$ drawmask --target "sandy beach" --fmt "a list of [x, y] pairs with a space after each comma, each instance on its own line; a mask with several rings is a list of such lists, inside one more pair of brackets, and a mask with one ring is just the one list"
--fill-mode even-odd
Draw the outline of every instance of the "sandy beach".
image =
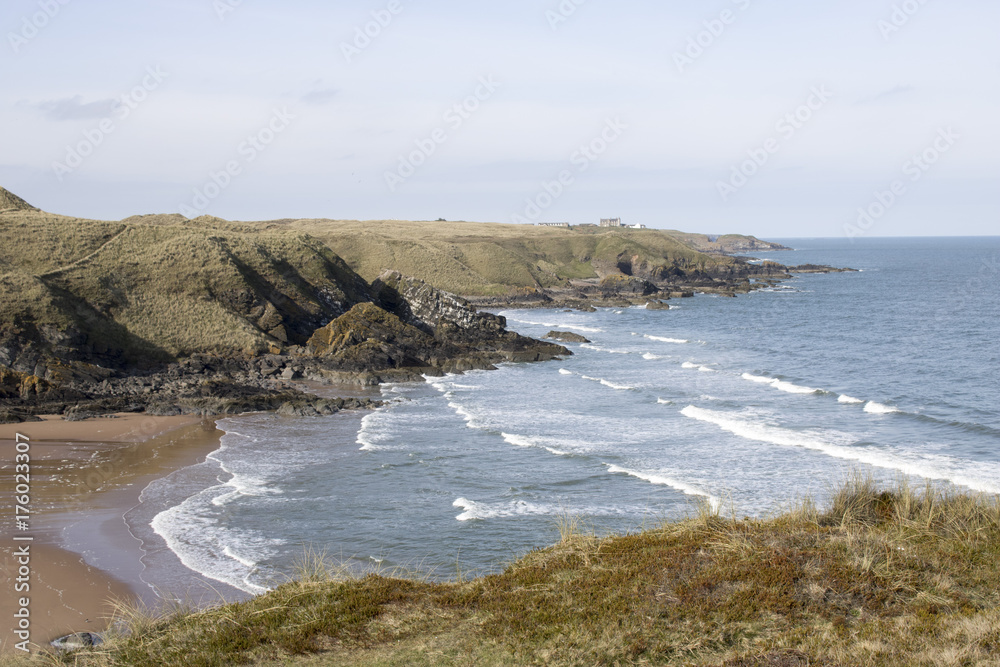
[[[222, 432], [216, 429], [214, 421], [193, 417], [152, 417], [141, 414], [124, 414], [78, 422], [68, 422], [59, 417], [47, 417], [41, 422], [0, 426], [0, 509], [7, 518], [0, 523], [0, 559], [4, 563], [0, 580], [0, 614], [9, 619], [20, 610], [20, 597], [29, 597], [31, 643], [45, 647], [54, 638], [73, 631], [100, 631], [107, 627], [113, 600], [150, 600], [152, 591], [140, 578], [142, 570], [140, 542], [131, 535], [121, 516], [139, 502], [139, 495], [149, 482], [179, 468], [196, 463], [218, 447]], [[15, 469], [18, 434], [28, 439], [31, 504], [26, 526], [18, 526], [15, 506], [19, 488]], [[20, 581], [18, 552], [27, 546], [30, 553], [28, 582]], [[21, 639], [10, 630], [0, 633], [0, 652], [10, 652]], [[18, 591], [18, 584], [29, 583], [30, 591]]]

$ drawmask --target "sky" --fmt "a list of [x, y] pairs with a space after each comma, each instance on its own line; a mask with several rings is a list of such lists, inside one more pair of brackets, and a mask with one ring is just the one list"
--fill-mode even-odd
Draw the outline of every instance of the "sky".
[[707, 233], [742, 233], [774, 238], [821, 237], [995, 235], [1000, 229], [1000, 4], [992, 0], [712, 0], [508, 0], [502, 3], [389, 0], [337, 3], [309, 0], [4, 0], [0, 15], [0, 184], [46, 211], [107, 220], [147, 213], [207, 214], [240, 221], [294, 218], [446, 220], [591, 223], [612, 216], [631, 224]]

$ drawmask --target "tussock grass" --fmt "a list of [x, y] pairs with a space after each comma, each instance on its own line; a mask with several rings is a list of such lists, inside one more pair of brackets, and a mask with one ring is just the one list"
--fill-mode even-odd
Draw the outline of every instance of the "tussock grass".
[[590, 228], [563, 229], [489, 223], [438, 222], [300, 220], [282, 226], [304, 231], [326, 243], [366, 280], [373, 280], [387, 267], [425, 281], [440, 289], [467, 296], [492, 296], [513, 294], [519, 290], [564, 287], [573, 279], [592, 279], [616, 271], [623, 260], [635, 269], [678, 268], [693, 270], [733, 265], [734, 259], [703, 254], [689, 245], [689, 239], [678, 234], [656, 230], [621, 230]]
[[325, 245], [301, 232], [250, 228], [213, 219], [110, 223], [65, 218], [38, 212], [0, 213], [0, 261], [5, 267], [0, 278], [0, 338], [9, 335], [38, 339], [65, 337], [77, 344], [83, 340], [96, 356], [140, 362], [204, 353], [251, 355], [290, 345], [303, 345], [314, 330], [356, 302], [367, 300], [367, 284]]
[[306, 552], [296, 580], [250, 601], [199, 611], [179, 610], [164, 618], [132, 620], [135, 630], [93, 650], [59, 658], [65, 664], [100, 667], [116, 665], [582, 665], [997, 665], [1000, 657], [1000, 505], [997, 498], [978, 497], [932, 487], [880, 489], [868, 478], [849, 479], [824, 512], [807, 502], [773, 518], [736, 520], [707, 505], [685, 520], [669, 522], [632, 534], [604, 537], [587, 534], [572, 516], [561, 517], [559, 544], [527, 554], [497, 574], [445, 583], [399, 577], [394, 573], [352, 574], [320, 554]]

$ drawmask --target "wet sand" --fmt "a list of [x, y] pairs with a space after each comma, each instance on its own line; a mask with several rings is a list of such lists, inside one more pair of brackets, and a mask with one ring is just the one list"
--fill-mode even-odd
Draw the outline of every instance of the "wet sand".
[[[172, 471], [196, 463], [219, 447], [220, 432], [213, 421], [194, 417], [154, 417], [132, 414], [69, 423], [58, 417], [48, 417], [42, 422], [0, 426], [0, 531], [0, 560], [3, 564], [0, 582], [0, 614], [9, 619], [18, 612], [20, 597], [30, 597], [31, 643], [45, 647], [51, 639], [72, 632], [105, 630], [113, 610], [110, 600], [155, 600], [152, 590], [140, 578], [142, 570], [140, 542], [130, 534], [122, 516], [139, 502], [139, 496], [148, 483]], [[27, 530], [18, 530], [15, 513], [16, 482], [15, 477], [16, 433], [29, 438], [31, 504]], [[26, 545], [30, 550], [29, 592], [17, 592], [19, 563], [15, 552]], [[19, 639], [7, 625], [0, 626], [0, 652], [11, 652]]]

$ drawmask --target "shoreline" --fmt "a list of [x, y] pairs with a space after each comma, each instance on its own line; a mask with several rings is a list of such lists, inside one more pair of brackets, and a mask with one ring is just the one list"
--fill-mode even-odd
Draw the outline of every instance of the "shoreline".
[[[198, 462], [220, 446], [221, 435], [214, 421], [190, 416], [155, 417], [143, 414], [121, 414], [114, 417], [68, 422], [57, 416], [44, 417], [42, 422], [0, 425], [0, 447], [5, 454], [0, 462], [3, 496], [0, 505], [13, 518], [15, 434], [30, 437], [31, 511], [28, 531], [18, 535], [30, 536], [30, 591], [17, 593], [13, 577], [5, 574], [18, 572], [13, 552], [23, 544], [15, 541], [14, 518], [0, 526], [0, 540], [4, 545], [3, 603], [0, 612], [12, 618], [22, 594], [30, 598], [32, 648], [46, 647], [53, 638], [73, 632], [106, 630], [113, 609], [108, 600], [150, 603], [155, 596], [147, 583], [142, 580], [144, 550], [125, 523], [124, 514], [139, 504], [140, 494], [151, 481]], [[19, 639], [9, 631], [0, 640], [0, 653], [11, 653]]]

